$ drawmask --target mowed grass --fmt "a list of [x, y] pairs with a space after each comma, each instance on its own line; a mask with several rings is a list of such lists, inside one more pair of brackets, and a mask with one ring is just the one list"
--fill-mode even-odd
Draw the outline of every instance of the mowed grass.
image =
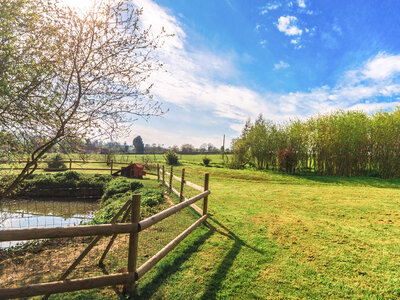
[[209, 236], [189, 264], [189, 271], [179, 274], [179, 283], [184, 282], [178, 290], [171, 286], [159, 294], [174, 297], [215, 298], [277, 298], [284, 297], [305, 298], [348, 297], [352, 298], [365, 297], [377, 298], [382, 297], [396, 298], [400, 296], [399, 278], [398, 274], [400, 249], [400, 214], [399, 209], [400, 199], [399, 180], [388, 181], [372, 178], [356, 178], [305, 176], [293, 176], [268, 172], [195, 167], [186, 167], [186, 178], [200, 184], [202, 180], [200, 174], [205, 171], [210, 172], [210, 188], [212, 192], [209, 205], [211, 215]]
[[[184, 163], [173, 170], [179, 176], [181, 168], [186, 168], [186, 179], [203, 186], [204, 172], [210, 172], [210, 179], [209, 218], [206, 226], [201, 226], [138, 282], [136, 299], [223, 299], [308, 298], [400, 298], [400, 181], [371, 178], [354, 178], [311, 176], [293, 176], [279, 173], [248, 170], [234, 170], [213, 167], [207, 168], [194, 163]], [[139, 239], [140, 250], [139, 257], [141, 264], [187, 226], [196, 220], [196, 215], [187, 208], [185, 211], [168, 219], [152, 231], [142, 233]], [[111, 287], [101, 290], [64, 294], [63, 298], [120, 298]], [[110, 270], [117, 271], [126, 264], [124, 256], [114, 252], [107, 260]], [[198, 192], [187, 188], [187, 195], [191, 196]], [[126, 244], [120, 242], [117, 249], [126, 249]], [[179, 183], [174, 180], [173, 184], [177, 187]]]

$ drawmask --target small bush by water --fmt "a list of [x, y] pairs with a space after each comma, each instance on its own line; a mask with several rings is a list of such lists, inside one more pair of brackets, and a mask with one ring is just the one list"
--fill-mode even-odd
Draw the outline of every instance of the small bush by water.
[[[141, 195], [141, 218], [158, 212], [157, 206], [164, 202], [164, 189], [160, 187], [154, 189], [144, 188], [142, 183], [137, 181], [133, 181], [126, 178], [117, 178], [105, 184], [104, 191], [105, 191], [101, 200], [101, 208], [96, 211], [94, 219], [89, 224], [100, 224], [109, 223], [115, 215], [127, 201], [131, 199], [133, 193]], [[121, 220], [122, 216], [118, 219]]]

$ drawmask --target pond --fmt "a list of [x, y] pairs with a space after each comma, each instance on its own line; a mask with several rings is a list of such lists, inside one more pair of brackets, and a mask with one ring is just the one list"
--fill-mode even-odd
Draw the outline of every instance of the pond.
[[[0, 202], [0, 230], [23, 228], [46, 227], [75, 226], [89, 221], [94, 217], [94, 213], [98, 206], [98, 202], [94, 201], [65, 201], [43, 200], [5, 200]], [[14, 246], [23, 243], [23, 241], [15, 241], [13, 242], [0, 242], [0, 248], [4, 248]]]

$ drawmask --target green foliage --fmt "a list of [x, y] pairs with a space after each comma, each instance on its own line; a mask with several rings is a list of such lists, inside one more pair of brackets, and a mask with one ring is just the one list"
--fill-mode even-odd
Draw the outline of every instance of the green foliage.
[[[132, 191], [141, 195], [141, 215], [142, 217], [156, 213], [158, 205], [164, 202], [164, 188], [150, 189], [144, 188], [142, 183], [124, 178], [117, 178], [106, 184], [104, 194], [101, 200], [102, 205], [101, 208], [96, 211], [94, 219], [89, 223], [94, 224], [102, 224], [110, 222], [110, 221], [126, 202], [132, 198]], [[121, 216], [119, 220], [123, 217]]]
[[94, 187], [101, 188], [108, 182], [112, 179], [112, 175], [93, 175], [78, 173], [74, 171], [68, 171], [63, 173], [47, 174], [39, 174], [31, 175], [23, 184], [20, 192], [26, 193], [32, 191], [43, 189], [54, 188], [65, 188], [88, 187]]
[[249, 147], [247, 142], [246, 139], [238, 139], [233, 143], [232, 152], [232, 157], [230, 161], [227, 157], [226, 159], [227, 161], [226, 163], [229, 168], [235, 169], [239, 169], [244, 167], [249, 161]]
[[179, 160], [178, 156], [175, 152], [171, 151], [169, 151], [164, 154], [164, 156], [165, 160], [168, 165], [177, 165]]
[[[371, 175], [386, 178], [400, 177], [400, 107], [392, 112], [379, 112], [370, 116], [363, 112], [355, 111], [337, 111], [330, 114], [316, 116], [304, 121], [291, 121], [283, 127], [265, 120], [260, 115], [255, 123], [247, 122], [240, 138], [234, 141], [232, 149], [233, 155], [232, 159], [228, 166], [235, 168], [241, 168], [246, 165], [255, 166], [260, 169], [276, 169], [287, 161], [283, 152], [278, 152], [282, 149], [291, 149], [292, 154], [296, 156], [296, 171], [312, 171], [318, 174], [342, 176], [360, 176]], [[279, 153], [283, 155], [281, 161], [278, 156]], [[292, 168], [288, 164], [285, 168]]]
[[[95, 213], [94, 219], [88, 223], [90, 224], [102, 224], [109, 223], [111, 220], [126, 202], [132, 198], [132, 193], [129, 191], [125, 193], [120, 193], [112, 195], [105, 200], [102, 205]], [[121, 220], [122, 216], [118, 219]]]
[[146, 207], [146, 206], [150, 207], [154, 207], [162, 203], [164, 199], [164, 190], [162, 189], [140, 189], [139, 191], [142, 196], [141, 205], [142, 207]]
[[62, 162], [63, 160], [63, 158], [61, 154], [56, 154], [56, 155], [52, 157], [50, 161], [48, 162], [47, 163], [48, 166], [46, 170], [49, 171], [63, 171], [67, 169], [67, 166]]
[[105, 186], [103, 195], [101, 201], [105, 203], [111, 198], [115, 195], [122, 194], [124, 194], [130, 191], [134, 191], [144, 186], [141, 183], [136, 181], [132, 181], [126, 178], [118, 178], [111, 181], [107, 184]]
[[211, 161], [211, 159], [206, 156], [206, 157], [203, 158], [203, 164], [207, 167], [208, 167]]

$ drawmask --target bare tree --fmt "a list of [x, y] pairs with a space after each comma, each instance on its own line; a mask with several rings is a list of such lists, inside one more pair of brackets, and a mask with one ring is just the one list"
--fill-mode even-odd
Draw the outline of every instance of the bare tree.
[[[153, 100], [150, 91], [151, 86], [147, 81], [150, 74], [161, 66], [153, 51], [160, 46], [162, 38], [168, 36], [163, 32], [155, 36], [151, 34], [150, 28], [141, 28], [140, 18], [141, 10], [128, 1], [102, 1], [94, 5], [92, 9], [84, 15], [79, 15], [69, 8], [57, 5], [56, 0], [35, 1], [35, 15], [39, 21], [32, 22], [31, 26], [38, 32], [26, 33], [27, 37], [42, 39], [39, 50], [35, 44], [27, 45], [24, 38], [19, 38], [15, 45], [20, 48], [21, 56], [17, 62], [23, 65], [24, 52], [28, 46], [35, 51], [26, 57], [32, 61], [33, 70], [39, 69], [35, 78], [35, 72], [29, 69], [33, 75], [22, 80], [21, 87], [27, 86], [25, 94], [18, 89], [18, 97], [10, 98], [0, 94], [0, 128], [2, 132], [12, 133], [31, 158], [20, 173], [1, 195], [6, 196], [37, 168], [38, 162], [54, 145], [64, 140], [106, 135], [113, 138], [124, 128], [122, 124], [134, 120], [137, 116], [148, 117], [164, 113], [159, 103]], [[40, 143], [31, 144], [33, 138]]]

